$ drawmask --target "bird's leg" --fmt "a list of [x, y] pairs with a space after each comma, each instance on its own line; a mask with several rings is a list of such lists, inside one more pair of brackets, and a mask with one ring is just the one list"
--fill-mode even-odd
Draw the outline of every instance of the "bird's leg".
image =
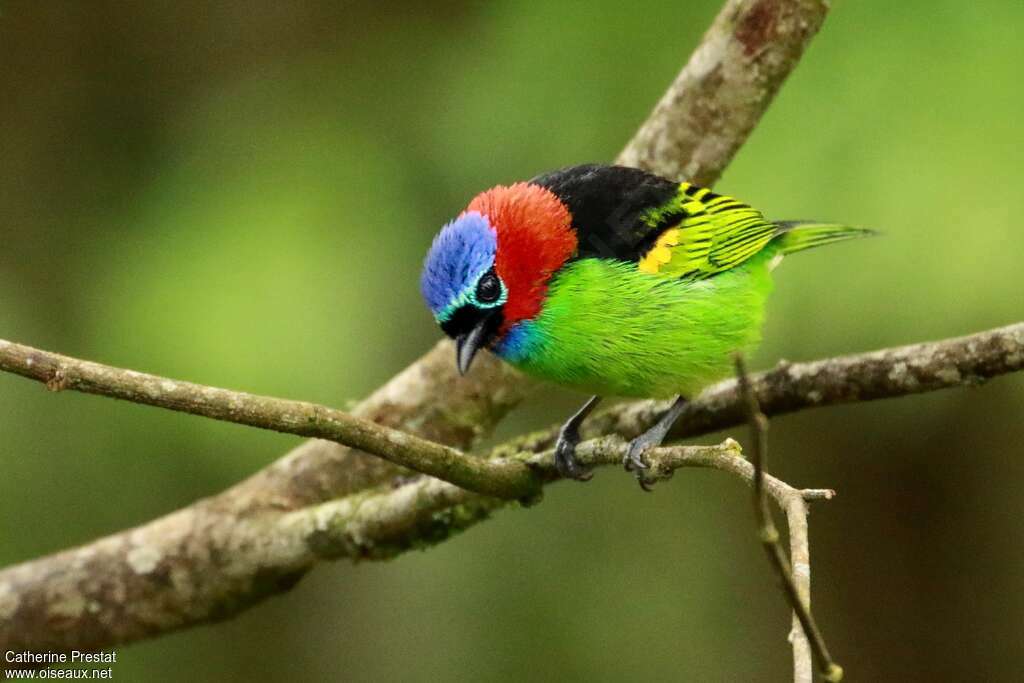
[[554, 460], [557, 471], [562, 477], [585, 481], [589, 480], [592, 476], [591, 472], [579, 464], [575, 457], [575, 449], [580, 440], [579, 428], [584, 419], [588, 416], [601, 400], [600, 396], [593, 396], [573, 415], [561, 427], [555, 447]]
[[647, 449], [658, 446], [662, 443], [669, 430], [682, 412], [687, 402], [682, 396], [678, 396], [670, 407], [653, 426], [630, 442], [628, 450], [623, 459], [623, 464], [626, 470], [634, 473], [641, 487], [646, 491], [652, 491], [650, 484], [644, 477], [644, 471], [649, 467], [643, 458], [643, 454]]

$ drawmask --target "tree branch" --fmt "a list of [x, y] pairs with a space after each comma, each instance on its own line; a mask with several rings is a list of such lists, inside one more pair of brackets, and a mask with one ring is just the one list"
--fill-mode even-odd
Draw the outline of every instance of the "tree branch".
[[[389, 559], [406, 550], [437, 543], [483, 519], [507, 502], [473, 493], [434, 478], [418, 477], [391, 490], [350, 497], [289, 513], [279, 519], [275, 535], [297, 546], [307, 545], [320, 558]], [[653, 480], [669, 480], [676, 470], [683, 468], [715, 469], [732, 474], [752, 485], [756, 469], [743, 457], [739, 444], [730, 438], [713, 446], [676, 446], [656, 448], [645, 453]], [[620, 465], [629, 443], [615, 435], [581, 442], [576, 453], [582, 465], [590, 467]], [[829, 489], [796, 489], [765, 473], [764, 486], [769, 495], [781, 503], [795, 492], [805, 501], [830, 500], [836, 493]], [[535, 470], [546, 484], [559, 480], [551, 449], [540, 453], [522, 452], [513, 457]]]
[[735, 361], [738, 387], [745, 406], [751, 434], [751, 460], [754, 469], [753, 500], [759, 535], [773, 568], [779, 576], [787, 599], [793, 610], [795, 624], [791, 633], [792, 646], [794, 657], [794, 678], [797, 683], [812, 683], [812, 656], [824, 680], [837, 683], [843, 678], [843, 669], [831, 658], [823, 637], [811, 613], [809, 585], [809, 541], [807, 531], [807, 510], [805, 498], [800, 491], [791, 490], [782, 495], [775, 496], [776, 503], [786, 512], [790, 533], [793, 564], [785, 557], [769, 507], [764, 470], [768, 452], [767, 443], [768, 420], [761, 411], [741, 355], [737, 354]]
[[753, 129], [788, 75], [795, 67], [810, 41], [820, 28], [828, 11], [828, 3], [823, 0], [728, 0], [687, 64], [618, 159], [618, 163], [648, 169], [670, 178], [686, 178], [698, 185], [709, 186], [714, 183]]
[[[805, 409], [903, 396], [959, 386], [976, 386], [992, 378], [1024, 369], [1024, 321], [965, 336], [801, 363], [780, 362], [773, 370], [752, 375], [750, 380], [763, 412], [770, 417]], [[745, 424], [746, 414], [735, 378], [714, 385], [688, 404], [668, 437], [674, 439], [696, 436]], [[597, 412], [587, 420], [581, 433], [584, 438], [613, 433], [630, 439], [652, 426], [668, 406], [667, 402], [647, 400], [621, 404]], [[541, 450], [553, 444], [558, 434], [555, 426], [513, 440], [495, 451], [494, 456], [526, 449]]]
[[[93, 649], [138, 639], [195, 623], [227, 617], [261, 598], [292, 586], [318, 559], [345, 557], [383, 559], [412, 548], [435, 543], [485, 518], [505, 502], [423, 476], [396, 486], [367, 490], [336, 500], [295, 508], [288, 499], [276, 507], [265, 501], [247, 506], [245, 484], [143, 526], [89, 544], [0, 571], [0, 646], [12, 649]], [[751, 383], [765, 404], [779, 413], [829, 403], [903, 395], [977, 381], [1024, 367], [1024, 323], [961, 338], [793, 365], [751, 377]], [[623, 447], [621, 439], [641, 430], [658, 415], [653, 401], [611, 408], [595, 421], [621, 428], [619, 436], [583, 442], [577, 451], [584, 465], [619, 462]], [[753, 465], [727, 451], [735, 446], [727, 443], [717, 448], [657, 449], [648, 453], [651, 477], [666, 478], [680, 466], [716, 467], [753, 480]], [[690, 415], [698, 426], [685, 425], [684, 433], [697, 434], [741, 423], [744, 418], [734, 379], [714, 386], [693, 402]], [[490, 457], [524, 463], [543, 481], [553, 480], [549, 430], [493, 448]], [[766, 477], [766, 490], [776, 498], [782, 483]], [[794, 552], [794, 565], [802, 562]]]
[[519, 498], [535, 493], [539, 485], [527, 468], [520, 463], [467, 457], [456, 449], [322, 405], [227, 390], [104, 365], [57, 354], [0, 339], [0, 369], [42, 382], [52, 391], [69, 389], [280, 432], [329, 440], [378, 456], [398, 465], [445, 480], [472, 491], [507, 498]]
[[[385, 484], [405, 470], [388, 461], [331, 442], [313, 439], [229, 490], [137, 528], [82, 546], [0, 571], [0, 644], [9, 649], [98, 649], [229, 616], [291, 585], [320, 557], [344, 556], [361, 557], [389, 556], [411, 546], [438, 541], [484, 517], [503, 502], [425, 476], [390, 489]], [[687, 175], [704, 185], [714, 181], [762, 114], [821, 23], [828, 8], [824, 2], [805, 0], [729, 0], [667, 94], [617, 160], [669, 176]], [[532, 385], [515, 371], [486, 355], [479, 358], [469, 376], [461, 379], [454, 370], [452, 345], [444, 340], [354, 409], [353, 415], [458, 449], [468, 449], [526, 396]], [[611, 423], [632, 429], [644, 420], [646, 406], [635, 413], [608, 413]], [[312, 513], [316, 522], [310, 535], [285, 533], [308, 524]], [[330, 524], [347, 505], [351, 511], [348, 523]], [[707, 424], [714, 423], [716, 410], [709, 408]], [[327, 531], [346, 529], [341, 537]]]

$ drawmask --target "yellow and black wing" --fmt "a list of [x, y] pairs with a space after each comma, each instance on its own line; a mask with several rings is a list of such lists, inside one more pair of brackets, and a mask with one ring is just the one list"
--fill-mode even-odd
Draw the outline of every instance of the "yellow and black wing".
[[651, 225], [665, 225], [667, 217], [680, 217], [678, 222], [663, 228], [651, 247], [638, 262], [639, 270], [669, 277], [703, 279], [739, 265], [765, 248], [772, 239], [780, 234], [779, 227], [765, 219], [759, 211], [735, 199], [684, 182], [680, 184], [678, 193], [672, 201], [646, 214], [643, 219]]
[[741, 265], [777, 239], [777, 253], [781, 255], [852, 238], [872, 235], [872, 231], [839, 224], [810, 221], [771, 222], [755, 209], [737, 200], [685, 182], [679, 183], [635, 168], [588, 164], [556, 170], [536, 177], [530, 182], [550, 190], [570, 212], [571, 226], [577, 237], [577, 249], [570, 260], [595, 258], [635, 263], [641, 271], [662, 277], [700, 280]]
[[635, 262], [642, 271], [670, 277], [705, 278], [738, 265], [764, 248], [781, 231], [756, 210], [736, 200], [684, 182], [680, 183], [634, 168], [589, 164], [562, 169], [539, 176], [530, 181], [550, 190], [569, 210], [578, 241], [575, 259], [596, 258]]

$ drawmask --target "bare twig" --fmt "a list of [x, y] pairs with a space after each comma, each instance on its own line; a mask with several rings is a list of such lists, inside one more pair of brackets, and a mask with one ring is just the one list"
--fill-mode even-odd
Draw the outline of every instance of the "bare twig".
[[831, 683], [837, 683], [842, 679], [843, 670], [830, 656], [823, 637], [811, 613], [809, 594], [809, 563], [807, 559], [806, 508], [805, 497], [794, 489], [781, 496], [776, 496], [776, 500], [785, 511], [789, 522], [795, 522], [800, 531], [798, 539], [799, 553], [805, 560], [801, 569], [807, 566], [805, 591], [798, 589], [795, 569], [796, 557], [792, 568], [783, 550], [772, 517], [765, 489], [766, 483], [765, 465], [767, 457], [767, 437], [768, 421], [760, 408], [741, 355], [737, 354], [735, 364], [739, 389], [749, 420], [752, 446], [750, 458], [754, 468], [753, 495], [754, 510], [761, 542], [783, 586], [785, 595], [793, 610], [800, 627], [790, 635], [793, 644], [795, 680], [799, 683], [811, 680], [806, 642], [823, 678]]
[[[477, 521], [507, 502], [476, 494], [432, 478], [422, 477], [404, 483], [393, 490], [348, 498], [289, 513], [279, 519], [276, 537], [288, 539], [289, 543], [309, 548], [309, 552], [328, 558], [388, 559], [409, 548], [437, 542]], [[753, 486], [756, 474], [753, 465], [742, 457], [740, 445], [731, 438], [719, 444], [708, 446], [674, 446], [651, 449], [645, 453], [654, 479], [667, 480], [677, 469], [692, 468], [716, 469], [731, 474]], [[591, 467], [619, 465], [628, 446], [621, 438], [611, 436], [580, 443], [576, 452], [581, 464]], [[766, 473], [762, 479], [769, 495], [781, 502], [794, 495], [808, 501], [832, 499], [836, 493], [829, 489], [796, 489]], [[559, 480], [552, 450], [539, 453], [519, 453], [515, 458], [526, 463], [548, 483]]]
[[[784, 508], [787, 520], [793, 581], [804, 604], [810, 605], [810, 566], [807, 498], [800, 499], [792, 496], [786, 500]], [[794, 682], [799, 683], [812, 683], [814, 674], [814, 659], [810, 644], [798, 615], [794, 610], [790, 634], [794, 665]]]
[[527, 468], [516, 462], [468, 457], [453, 448], [325, 406], [299, 401], [262, 396], [190, 383], [72, 358], [0, 339], [0, 369], [42, 382], [52, 391], [69, 389], [280, 432], [329, 440], [381, 457], [394, 463], [445, 480], [472, 491], [507, 498], [518, 498], [534, 494], [539, 486]]

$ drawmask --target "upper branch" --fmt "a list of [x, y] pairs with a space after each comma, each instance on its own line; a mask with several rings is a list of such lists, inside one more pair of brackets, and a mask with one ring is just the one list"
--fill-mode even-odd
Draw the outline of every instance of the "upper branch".
[[647, 169], [672, 178], [686, 178], [699, 185], [710, 185], [716, 180], [750, 133], [822, 24], [828, 11], [828, 3], [823, 0], [728, 0], [706, 33], [699, 47], [632, 140], [619, 156], [618, 163]]

